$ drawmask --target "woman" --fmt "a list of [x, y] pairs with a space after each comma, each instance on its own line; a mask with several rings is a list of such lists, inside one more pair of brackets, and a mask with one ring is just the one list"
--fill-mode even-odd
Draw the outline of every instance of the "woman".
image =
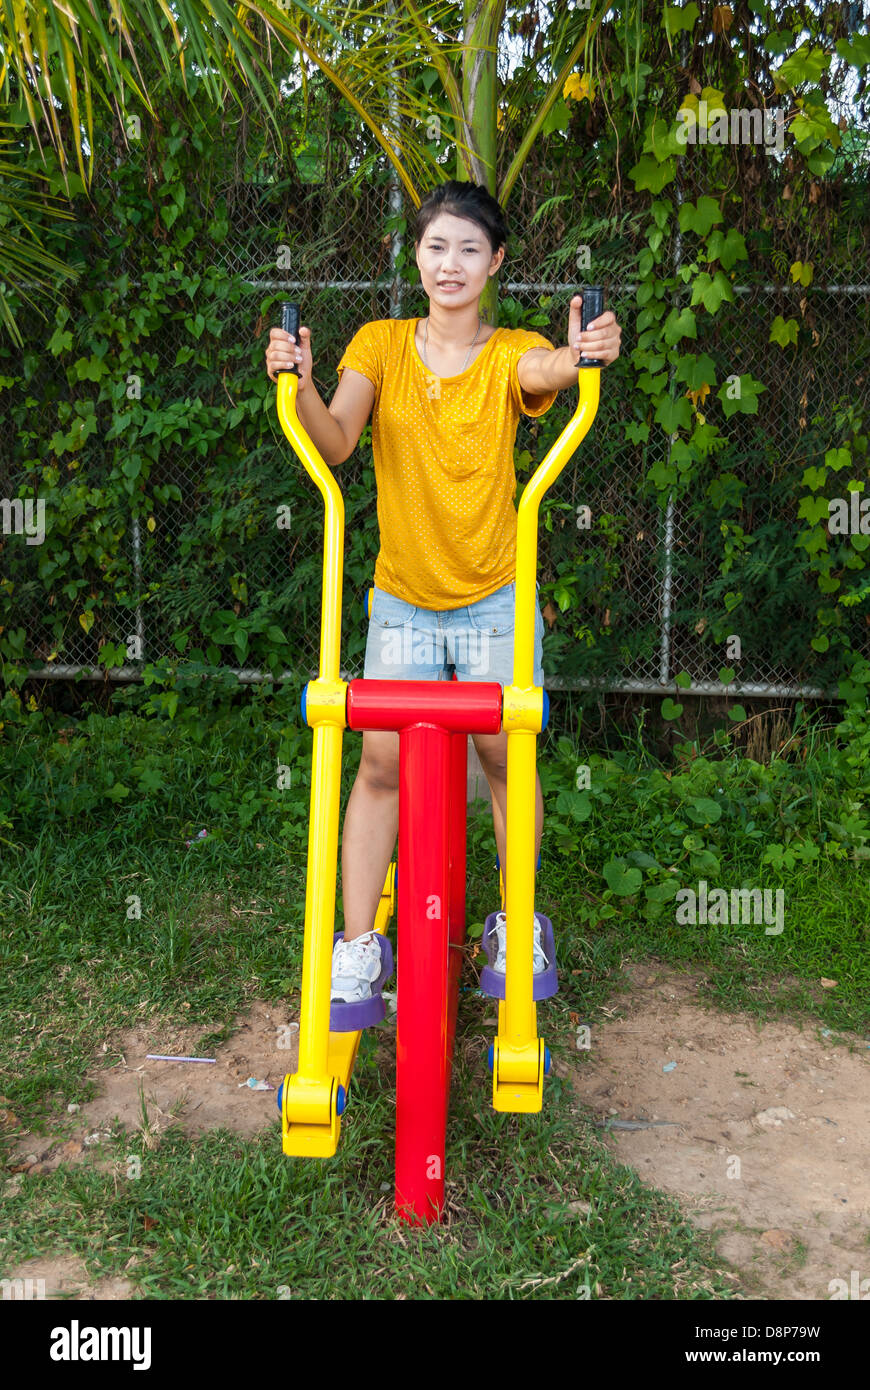
[[[550, 408], [559, 390], [577, 385], [576, 359], [582, 354], [610, 363], [618, 357], [621, 331], [610, 311], [581, 332], [582, 296], [572, 297], [566, 346], [558, 349], [537, 332], [494, 328], [479, 319], [481, 291], [503, 262], [508, 231], [501, 207], [482, 186], [449, 180], [427, 196], [417, 212], [414, 250], [430, 312], [425, 319], [379, 320], [365, 325], [353, 338], [337, 367], [340, 383], [328, 408], [312, 384], [311, 329], [301, 325], [298, 340], [273, 327], [266, 356], [269, 375], [295, 364], [299, 374], [297, 415], [328, 465], [336, 467], [351, 455], [371, 413], [380, 538], [364, 668], [365, 678], [433, 680], [450, 678], [512, 683], [516, 522], [513, 448], [520, 412], [535, 418]], [[368, 997], [381, 969], [381, 952], [372, 926], [398, 830], [399, 734], [365, 730], [359, 770], [347, 805], [342, 838], [342, 876], [345, 928], [333, 954], [332, 1003], [355, 1003]], [[506, 734], [472, 736], [491, 790], [495, 836], [505, 880]], [[541, 657], [543, 619], [536, 605], [534, 683], [544, 685]], [[543, 828], [543, 801], [539, 778], [536, 790], [536, 862]], [[545, 968], [537, 918], [534, 931], [535, 973]], [[497, 969], [504, 970], [504, 917], [499, 913]]]

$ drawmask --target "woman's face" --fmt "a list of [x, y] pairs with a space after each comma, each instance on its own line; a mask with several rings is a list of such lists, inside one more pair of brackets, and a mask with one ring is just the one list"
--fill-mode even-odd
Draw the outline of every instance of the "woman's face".
[[497, 271], [504, 257], [504, 247], [493, 253], [489, 239], [483, 229], [471, 220], [444, 213], [433, 219], [416, 248], [416, 258], [424, 291], [432, 302], [452, 307], [476, 304], [489, 277]]

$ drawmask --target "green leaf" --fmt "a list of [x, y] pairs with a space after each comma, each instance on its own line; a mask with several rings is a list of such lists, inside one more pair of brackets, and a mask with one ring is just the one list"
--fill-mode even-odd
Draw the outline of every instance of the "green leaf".
[[679, 718], [683, 712], [683, 705], [675, 703], [668, 697], [662, 701], [661, 711], [662, 717], [667, 720], [674, 720]]
[[687, 307], [678, 312], [675, 308], [671, 311], [662, 329], [662, 334], [666, 343], [671, 346], [677, 343], [682, 337], [697, 338], [696, 318], [691, 309]]
[[802, 478], [802, 485], [813, 491], [817, 491], [824, 486], [827, 477], [827, 473], [825, 467], [817, 467], [811, 466], [804, 470]]
[[58, 327], [49, 338], [47, 343], [48, 349], [54, 356], [59, 356], [61, 352], [72, 349], [73, 339], [71, 332]]
[[624, 436], [626, 440], [634, 444], [645, 443], [649, 440], [650, 428], [649, 424], [638, 422], [628, 422], [624, 428]]
[[745, 710], [742, 705], [737, 704], [730, 707], [728, 711], [728, 718], [734, 722], [744, 722], [747, 718]]
[[851, 65], [857, 67], [870, 66], [870, 35], [854, 34], [847, 39], [839, 39], [835, 45], [838, 56]]
[[722, 302], [733, 302], [735, 297], [731, 285], [723, 271], [717, 270], [712, 278], [707, 272], [701, 272], [696, 278], [692, 287], [692, 297], [691, 302], [692, 308], [701, 301], [709, 313], [715, 314]]
[[784, 347], [790, 344], [796, 345], [798, 336], [798, 323], [796, 319], [785, 320], [778, 314], [773, 322], [768, 340]]
[[677, 469], [664, 460], [658, 460], [648, 469], [647, 478], [657, 490], [663, 492], [673, 487], [677, 481]]
[[679, 222], [680, 230], [684, 232], [690, 230], [703, 237], [707, 235], [713, 225], [723, 220], [718, 201], [710, 196], [704, 195], [698, 199], [697, 205], [687, 201], [680, 206], [679, 215]]
[[625, 857], [628, 863], [640, 869], [651, 869], [660, 867], [658, 860], [646, 852], [638, 850], [628, 852]]
[[78, 380], [89, 380], [97, 383], [110, 370], [105, 362], [95, 355], [85, 358], [79, 358], [73, 365], [72, 370]]
[[675, 367], [674, 376], [675, 380], [685, 382], [689, 390], [698, 391], [705, 385], [712, 385], [715, 381], [717, 373], [717, 368], [711, 357], [706, 353], [697, 354], [682, 353]]
[[586, 821], [591, 816], [592, 810], [590, 792], [563, 791], [558, 794], [556, 802], [557, 813], [568, 816], [579, 822]]
[[717, 856], [709, 850], [705, 849], [690, 855], [690, 862], [692, 870], [696, 875], [714, 878], [720, 874], [720, 862]]
[[739, 379], [739, 394], [734, 394], [735, 383], [725, 382], [717, 393], [727, 419], [737, 413], [758, 414], [758, 395], [768, 389], [763, 383], [754, 379], [749, 373], [741, 375]]
[[792, 30], [785, 29], [781, 31], [777, 31], [764, 35], [760, 35], [757, 40], [767, 51], [775, 56], [779, 56], [787, 51], [794, 43], [795, 35]]
[[773, 71], [772, 75], [775, 88], [780, 92], [796, 88], [806, 82], [817, 84], [822, 74], [829, 67], [831, 59], [820, 47], [811, 48], [808, 42], [804, 42], [794, 54]]
[[828, 148], [822, 148], [813, 152], [807, 160], [807, 166], [810, 172], [816, 175], [823, 175], [827, 173], [836, 159], [835, 150]]
[[674, 879], [668, 879], [658, 883], [647, 886], [644, 891], [646, 899], [653, 903], [664, 903], [673, 901], [680, 890], [680, 884]]
[[676, 177], [676, 159], [670, 158], [660, 163], [652, 156], [644, 155], [634, 167], [629, 170], [629, 175], [632, 179], [638, 191], [648, 190], [653, 193], [658, 193]]
[[722, 815], [721, 806], [714, 800], [707, 798], [700, 797], [693, 799], [689, 805], [684, 808], [686, 816], [695, 823], [699, 825], [712, 825], [719, 821]]
[[803, 112], [798, 113], [793, 119], [791, 125], [791, 132], [801, 153], [806, 156], [826, 141], [830, 141], [837, 149], [841, 143], [840, 133], [825, 107], [807, 104]]
[[541, 129], [544, 136], [557, 131], [567, 131], [570, 125], [572, 117], [572, 112], [564, 99], [560, 97], [554, 103], [543, 122]]
[[640, 869], [626, 866], [624, 860], [612, 859], [603, 866], [603, 875], [610, 889], [618, 896], [632, 896], [642, 887], [643, 877]]
[[837, 471], [850, 466], [852, 462], [852, 458], [851, 449], [844, 447], [832, 449], [827, 451], [825, 455], [825, 466]]
[[811, 525], [815, 525], [823, 519], [827, 520], [829, 514], [828, 501], [826, 498], [803, 497], [800, 502], [797, 513], [798, 517], [807, 520]]
[[712, 232], [707, 241], [706, 252], [708, 261], [719, 260], [725, 270], [730, 270], [737, 261], [748, 258], [744, 237], [735, 228], [729, 228], [726, 234], [717, 228]]
[[667, 386], [668, 375], [665, 371], [654, 377], [647, 372], [643, 372], [638, 378], [636, 383], [637, 389], [651, 396], [658, 396]]
[[688, 428], [691, 423], [692, 413], [691, 403], [684, 395], [676, 399], [665, 397], [660, 400], [655, 413], [654, 420], [664, 428], [667, 433], [671, 434], [681, 428]]
[[681, 31], [691, 32], [694, 28], [699, 16], [699, 9], [694, 0], [690, 0], [689, 4], [683, 7], [665, 5], [663, 9], [662, 26], [671, 37]]

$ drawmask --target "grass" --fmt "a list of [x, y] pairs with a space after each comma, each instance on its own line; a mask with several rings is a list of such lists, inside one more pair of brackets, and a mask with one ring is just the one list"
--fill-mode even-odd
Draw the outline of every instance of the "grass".
[[[519, 1118], [492, 1113], [485, 1065], [487, 1004], [471, 990], [461, 995], [448, 1142], [448, 1216], [441, 1228], [413, 1232], [392, 1218], [394, 1052], [388, 1026], [364, 1037], [339, 1153], [329, 1162], [307, 1164], [281, 1156], [278, 1124], [250, 1141], [226, 1131], [194, 1139], [171, 1129], [151, 1146], [146, 1135], [114, 1134], [92, 1161], [25, 1178], [6, 1200], [0, 1259], [4, 1272], [25, 1259], [67, 1251], [82, 1256], [92, 1277], [125, 1272], [144, 1298], [495, 1298], [720, 1299], [734, 1292], [706, 1237], [692, 1228], [671, 1199], [647, 1187], [611, 1157], [565, 1080], [549, 1078], [542, 1115]], [[11, 729], [0, 781], [0, 883], [4, 1102], [15, 1118], [3, 1134], [58, 1132], [70, 1101], [87, 1102], [94, 1088], [84, 1079], [105, 1040], [111, 1062], [119, 1033], [152, 1019], [201, 1026], [203, 1050], [229, 1036], [234, 1018], [253, 999], [284, 1001], [299, 990], [307, 831], [308, 737], [285, 702], [253, 698], [240, 708], [178, 722], [142, 718], [133, 707], [112, 719], [37, 717], [25, 735]], [[578, 742], [554, 735], [540, 757], [549, 815], [537, 904], [558, 926], [561, 991], [540, 1015], [554, 1058], [578, 1060], [572, 1042], [575, 1020], [595, 1020], [624, 986], [624, 963], [650, 957], [699, 974], [711, 1005], [764, 1018], [780, 1014], [859, 1032], [866, 1027], [868, 886], [865, 867], [838, 849], [778, 870], [761, 862], [767, 843], [808, 844], [827, 795], [837, 801], [822, 745], [805, 765], [758, 777], [744, 759], [697, 760], [664, 781], [639, 748], [600, 758], [590, 800], [572, 799]], [[768, 937], [761, 926], [680, 926], [654, 892], [675, 864], [683, 882], [698, 876], [712, 853], [726, 884], [779, 877], [788, 889], [787, 930]], [[490, 814], [479, 804], [469, 821], [469, 923], [491, 911], [496, 887]], [[709, 818], [713, 768], [721, 816], [683, 825], [685, 808], [698, 803]], [[625, 893], [631, 856], [640, 857], [643, 890]], [[344, 791], [353, 778], [359, 740], [348, 736]], [[128, 1154], [141, 1154], [141, 1178], [127, 1178]], [[277, 788], [277, 765], [290, 769], [290, 789]], [[185, 846], [204, 825], [209, 837]]]

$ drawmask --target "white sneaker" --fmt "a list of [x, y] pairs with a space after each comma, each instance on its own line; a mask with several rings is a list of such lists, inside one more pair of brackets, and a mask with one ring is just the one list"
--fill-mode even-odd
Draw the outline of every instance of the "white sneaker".
[[371, 985], [380, 975], [382, 967], [382, 955], [373, 930], [349, 942], [341, 938], [335, 943], [333, 952], [331, 1002], [355, 1003], [371, 998]]
[[[498, 941], [498, 952], [493, 969], [500, 973], [506, 973], [506, 916], [505, 912], [498, 912], [496, 919], [496, 924], [490, 934], [495, 933]], [[535, 914], [533, 941], [533, 975], [538, 975], [542, 973], [549, 963], [541, 947], [541, 927]]]

